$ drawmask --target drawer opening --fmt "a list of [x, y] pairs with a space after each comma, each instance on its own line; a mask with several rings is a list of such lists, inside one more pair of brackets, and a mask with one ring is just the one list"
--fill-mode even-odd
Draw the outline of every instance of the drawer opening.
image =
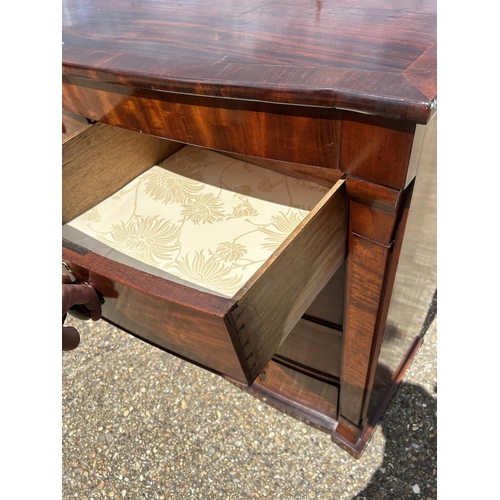
[[104, 294], [103, 318], [160, 347], [243, 383], [251, 384], [346, 258], [347, 202], [343, 180], [339, 180], [331, 189], [211, 151], [97, 123], [63, 143], [63, 257], [73, 269], [76, 277], [92, 284]]
[[311, 182], [301, 180], [194, 146], [185, 146], [164, 160], [146, 170], [105, 199], [63, 226], [63, 237], [98, 254], [152, 274], [210, 293], [229, 298], [233, 297], [263, 265], [327, 193], [329, 189]]

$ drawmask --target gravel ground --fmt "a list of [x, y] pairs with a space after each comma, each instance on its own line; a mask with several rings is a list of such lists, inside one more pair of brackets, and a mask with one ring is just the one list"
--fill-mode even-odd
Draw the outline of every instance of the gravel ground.
[[294, 500], [321, 499], [433, 499], [437, 498], [436, 443], [436, 367], [437, 315], [428, 328], [423, 344], [361, 458], [357, 460], [331, 442], [329, 435], [273, 408], [221, 378], [150, 346], [104, 322], [84, 323], [70, 318], [66, 321], [80, 329], [82, 340], [78, 349], [62, 355], [63, 392], [62, 397], [62, 499], [204, 499], [244, 500], [268, 498]]

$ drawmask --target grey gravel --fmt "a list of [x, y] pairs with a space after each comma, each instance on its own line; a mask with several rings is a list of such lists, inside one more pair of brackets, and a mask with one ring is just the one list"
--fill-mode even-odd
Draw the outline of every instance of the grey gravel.
[[155, 499], [162, 500], [203, 499], [246, 500], [267, 498], [296, 500], [319, 499], [437, 499], [436, 414], [437, 397], [436, 362], [437, 315], [426, 332], [423, 344], [361, 458], [357, 460], [332, 443], [328, 434], [273, 408], [223, 379], [153, 347], [104, 322], [81, 322], [68, 317], [67, 323], [77, 326], [82, 338], [80, 347], [62, 355], [62, 468], [62, 499]]

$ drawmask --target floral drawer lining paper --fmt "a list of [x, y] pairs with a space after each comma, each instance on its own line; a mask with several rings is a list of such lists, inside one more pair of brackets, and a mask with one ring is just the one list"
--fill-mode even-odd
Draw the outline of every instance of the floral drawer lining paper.
[[232, 297], [251, 276], [255, 273], [329, 190], [311, 182], [303, 181], [193, 146], [186, 146], [175, 154], [140, 175], [115, 194], [72, 221], [67, 225], [119, 252], [155, 268], [176, 276], [182, 280], [226, 297]]

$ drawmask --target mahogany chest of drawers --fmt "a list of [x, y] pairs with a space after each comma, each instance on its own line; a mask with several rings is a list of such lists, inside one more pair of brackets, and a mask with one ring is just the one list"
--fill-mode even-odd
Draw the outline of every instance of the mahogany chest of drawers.
[[[260, 393], [278, 406], [328, 429], [334, 441], [359, 457], [422, 339], [422, 327], [436, 287], [436, 9], [434, 1], [412, 2], [304, 2], [297, 0], [262, 3], [253, 1], [187, 2], [63, 0], [63, 121], [68, 131], [63, 142], [63, 259], [77, 279], [89, 282], [104, 295], [103, 318], [142, 339]], [[166, 235], [180, 234], [181, 228], [159, 223], [160, 213], [146, 217], [133, 208], [128, 221], [111, 223], [118, 254], [89, 243], [104, 232], [83, 236], [73, 221], [90, 217], [96, 206], [144, 184], [152, 166], [179, 162], [190, 155], [203, 163], [203, 173], [188, 165], [194, 176], [181, 185], [178, 177], [152, 189], [157, 201], [177, 198], [183, 208], [178, 222], [195, 246], [205, 241], [200, 224], [226, 221], [232, 228], [252, 224], [248, 246], [260, 235], [269, 253], [257, 257], [236, 237], [220, 229], [220, 239], [180, 259], [180, 243]], [[117, 235], [119, 226], [133, 232], [136, 245], [157, 245], [146, 240], [152, 227], [163, 234], [158, 253], [175, 262], [175, 271], [125, 256]], [[286, 185], [291, 202], [272, 214], [270, 192]], [[249, 200], [253, 196], [270, 204], [268, 221], [252, 219], [258, 211]], [[201, 176], [205, 185], [236, 205], [224, 213], [221, 201], [202, 193]], [[309, 196], [316, 189], [318, 197], [306, 206], [292, 195], [291, 186]], [[215, 167], [205, 158], [227, 163], [217, 182], [207, 180]], [[217, 290], [207, 275], [224, 284], [239, 283], [232, 291]], [[243, 280], [251, 261], [260, 263]], [[249, 171], [261, 175], [251, 187]], [[98, 227], [96, 218], [86, 225]]]

